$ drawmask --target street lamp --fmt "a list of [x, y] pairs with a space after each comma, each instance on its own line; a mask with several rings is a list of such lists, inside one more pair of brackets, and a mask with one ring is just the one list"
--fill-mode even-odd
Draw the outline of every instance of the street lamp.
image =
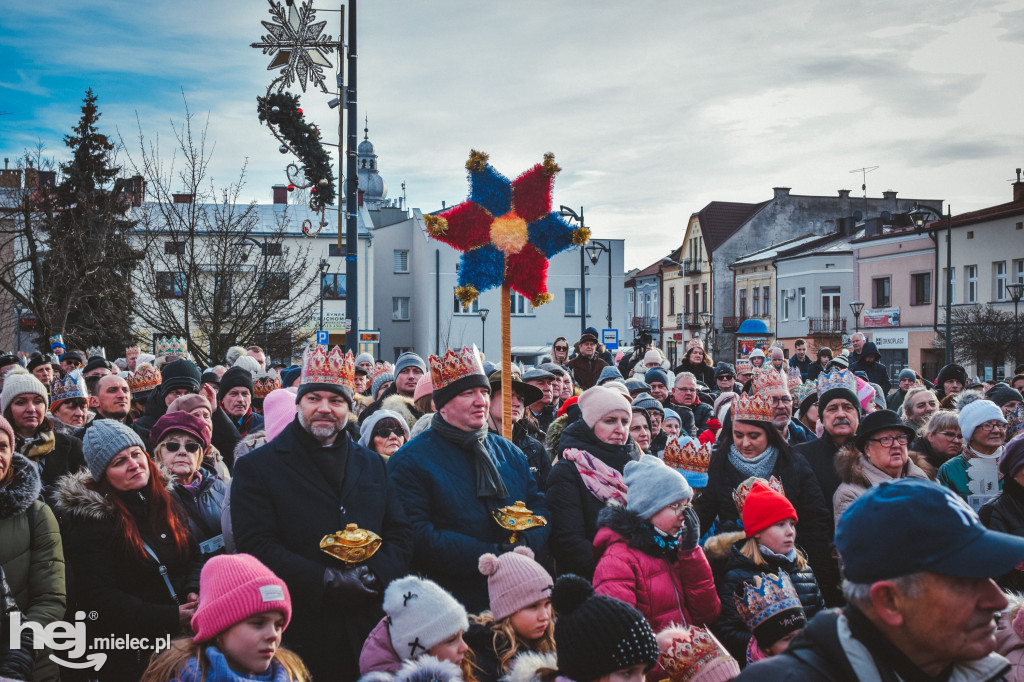
[[599, 258], [602, 252], [608, 253], [609, 257], [608, 262], [608, 289], [607, 312], [606, 318], [608, 327], [612, 328], [612, 259], [611, 244], [610, 239], [607, 245], [597, 241], [591, 240], [586, 248], [587, 253], [590, 258], [592, 265], [596, 266]]
[[[579, 299], [581, 323], [581, 337], [586, 328], [585, 281], [585, 249], [581, 244], [580, 251], [580, 295]], [[579, 223], [581, 229], [585, 228], [583, 213], [583, 206], [578, 214], [572, 209], [564, 205], [560, 205], [559, 216], [569, 218]]]
[[318, 329], [322, 331], [324, 328], [324, 297], [325, 279], [330, 269], [330, 262], [325, 258], [321, 258], [319, 263], [320, 281], [320, 297], [319, 325]]
[[[946, 297], [945, 306], [946, 310], [945, 339], [945, 365], [953, 363], [952, 330], [951, 308], [953, 293], [951, 246], [951, 207], [947, 203], [946, 226], [946, 250], [947, 254], [946, 271]], [[930, 214], [941, 217], [941, 211], [915, 203], [909, 214], [918, 230], [923, 230], [925, 223], [925, 218]]]
[[1014, 346], [1014, 362], [1020, 364], [1019, 349], [1019, 341], [1018, 337], [1019, 331], [1018, 310], [1018, 306], [1024, 293], [1024, 283], [1019, 282], [1005, 285], [1006, 289], [1010, 292], [1011, 298], [1014, 304]]
[[850, 307], [855, 317], [855, 333], [859, 333], [859, 318], [866, 304], [862, 301], [855, 301], [850, 303]]
[[706, 353], [711, 353], [711, 335], [712, 315], [710, 312], [704, 311], [699, 314], [705, 328], [706, 348]]
[[485, 308], [480, 308], [478, 311], [482, 324], [482, 335], [481, 352], [485, 354], [486, 348], [486, 327], [485, 325], [487, 317], [489, 313], [489, 309]]

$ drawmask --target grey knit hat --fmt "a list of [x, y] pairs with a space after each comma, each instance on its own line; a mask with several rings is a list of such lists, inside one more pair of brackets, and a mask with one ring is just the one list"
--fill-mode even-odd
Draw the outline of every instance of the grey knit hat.
[[627, 486], [627, 509], [636, 513], [643, 519], [649, 519], [666, 506], [682, 500], [692, 498], [693, 491], [683, 475], [667, 465], [658, 457], [651, 455], [644, 455], [639, 460], [628, 462], [624, 468], [624, 481]]
[[642, 393], [634, 398], [630, 406], [635, 409], [637, 408], [649, 411], [653, 410], [660, 413], [664, 416], [664, 408], [660, 402], [648, 393]]
[[427, 368], [425, 362], [419, 355], [411, 352], [405, 352], [396, 360], [394, 368], [394, 376], [398, 377], [402, 370], [410, 366], [419, 368], [422, 372], [427, 373]]
[[145, 444], [139, 435], [131, 428], [116, 420], [110, 419], [95, 419], [86, 431], [83, 440], [83, 453], [88, 467], [95, 481], [99, 482], [103, 477], [107, 467], [113, 458], [121, 451], [132, 446], [137, 446], [145, 450]]
[[0, 413], [5, 412], [9, 406], [18, 395], [29, 393], [39, 394], [48, 403], [48, 395], [46, 386], [33, 375], [25, 370], [14, 369], [7, 373], [3, 381], [3, 389], [0, 395]]

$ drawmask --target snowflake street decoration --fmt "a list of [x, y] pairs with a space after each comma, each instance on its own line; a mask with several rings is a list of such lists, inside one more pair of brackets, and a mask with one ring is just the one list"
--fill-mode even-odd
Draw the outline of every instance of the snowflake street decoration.
[[261, 43], [252, 43], [250, 47], [262, 49], [264, 54], [275, 55], [267, 70], [280, 69], [280, 90], [297, 82], [305, 93], [308, 79], [325, 93], [329, 92], [325, 83], [324, 68], [332, 68], [327, 55], [339, 46], [329, 35], [321, 35], [327, 21], [314, 22], [316, 12], [312, 8], [312, 0], [305, 0], [298, 9], [293, 5], [288, 7], [287, 13], [280, 3], [268, 0], [273, 21], [261, 21], [262, 25], [271, 33], [261, 36]]
[[589, 239], [589, 230], [583, 227], [574, 229], [557, 214], [551, 211], [551, 193], [555, 174], [560, 170], [551, 154], [546, 154], [543, 161], [510, 182], [490, 165], [487, 154], [473, 150], [466, 164], [470, 182], [470, 195], [467, 201], [437, 215], [429, 215], [425, 218], [428, 234], [462, 252], [456, 296], [467, 306], [483, 291], [506, 284], [538, 306], [551, 301], [553, 297], [547, 290], [548, 259], [574, 245], [584, 245]]

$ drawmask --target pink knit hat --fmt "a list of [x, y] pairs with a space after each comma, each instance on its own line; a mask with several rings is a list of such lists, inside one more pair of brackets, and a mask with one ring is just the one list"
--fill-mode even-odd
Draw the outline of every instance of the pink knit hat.
[[499, 556], [489, 553], [483, 554], [479, 560], [479, 571], [488, 577], [488, 588], [491, 611], [495, 621], [501, 620], [538, 601], [550, 598], [553, 580], [546, 570], [534, 560], [534, 552], [527, 547], [521, 546]]
[[294, 418], [297, 412], [296, 395], [298, 390], [293, 387], [272, 390], [264, 399], [263, 404], [266, 442], [273, 440]]
[[230, 627], [253, 615], [276, 610], [285, 614], [285, 629], [290, 621], [292, 609], [287, 585], [268, 568], [253, 556], [245, 553], [214, 556], [203, 567], [200, 578], [199, 605], [191, 621], [195, 642], [203, 642], [211, 639]]
[[433, 391], [432, 381], [430, 373], [425, 373], [418, 381], [414, 391], [413, 400], [414, 402], [425, 396], [431, 395]]
[[14, 432], [12, 427], [8, 420], [2, 416], [0, 416], [0, 430], [5, 431], [11, 441], [9, 443], [11, 451], [15, 451], [16, 443]]
[[595, 386], [583, 392], [580, 396], [578, 402], [584, 422], [592, 428], [606, 415], [614, 411], [621, 411], [631, 414], [631, 405], [629, 400], [621, 393], [613, 388], [606, 386]]

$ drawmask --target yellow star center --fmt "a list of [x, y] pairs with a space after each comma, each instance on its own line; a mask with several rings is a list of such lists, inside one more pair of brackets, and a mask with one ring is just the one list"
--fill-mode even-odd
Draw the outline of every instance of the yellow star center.
[[493, 220], [490, 231], [491, 241], [497, 248], [507, 255], [519, 253], [528, 242], [529, 238], [527, 222], [512, 211]]

